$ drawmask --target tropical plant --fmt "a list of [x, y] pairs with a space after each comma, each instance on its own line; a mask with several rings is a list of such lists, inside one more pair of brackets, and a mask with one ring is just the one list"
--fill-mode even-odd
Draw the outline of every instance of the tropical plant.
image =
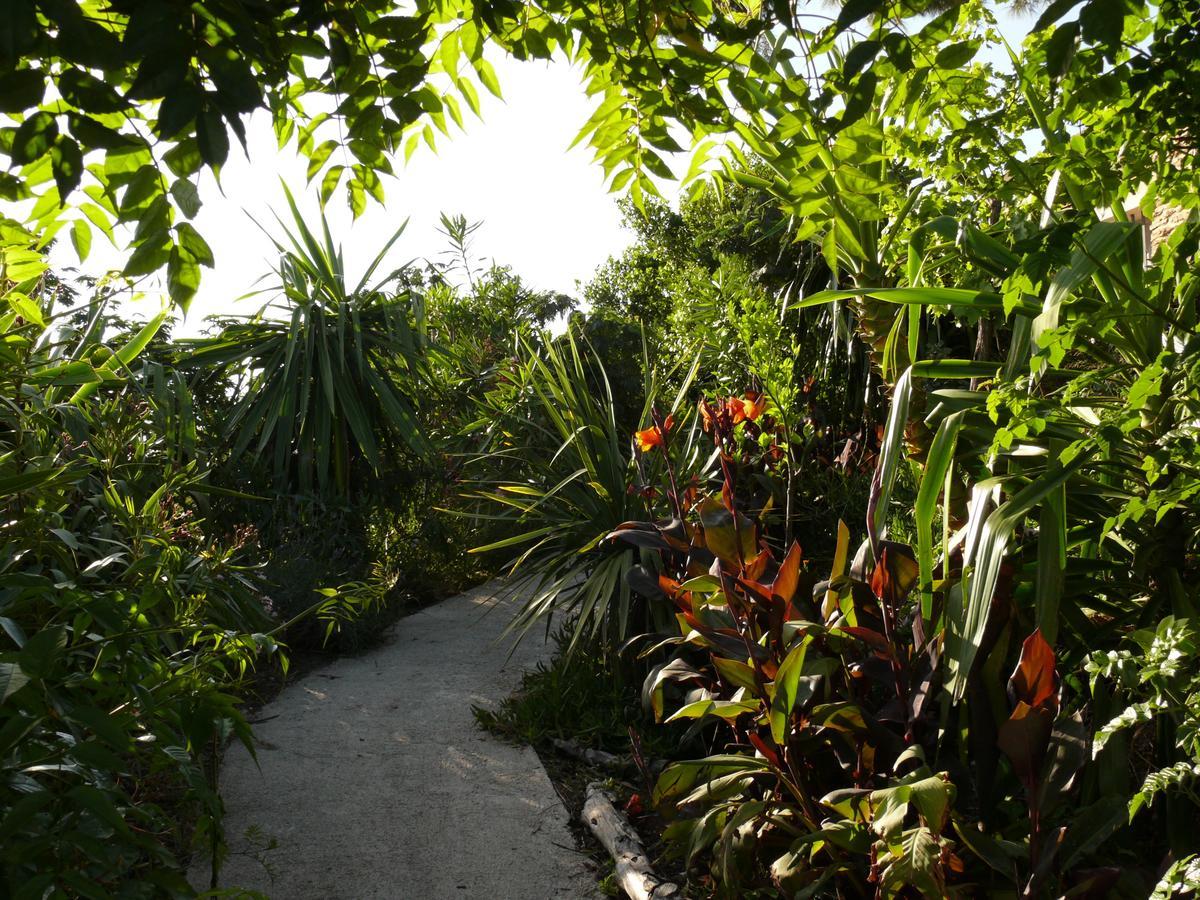
[[[468, 501], [483, 501], [473, 516], [502, 525], [508, 536], [473, 550], [479, 553], [511, 548], [521, 551], [508, 565], [511, 574], [531, 573], [530, 595], [510, 628], [519, 632], [556, 615], [573, 621], [572, 647], [585, 640], [621, 641], [636, 621], [639, 627], [653, 620], [653, 609], [638, 613], [638, 604], [625, 576], [639, 562], [634, 550], [604, 546], [604, 537], [621, 523], [644, 513], [646, 500], [630, 484], [636, 462], [626, 433], [617, 427], [612, 396], [603, 367], [592, 351], [569, 330], [562, 338], [544, 340], [540, 346], [523, 339], [519, 357], [481, 404], [479, 425], [490, 436], [486, 451], [468, 462]], [[660, 415], [657, 425], [665, 435], [671, 428]], [[682, 402], [682, 392], [670, 409], [676, 413]]]
[[412, 295], [387, 291], [398, 272], [370, 281], [404, 226], [387, 241], [356, 284], [347, 280], [341, 250], [335, 245], [323, 213], [320, 239], [306, 224], [288, 192], [295, 232], [287, 232], [287, 245], [275, 242], [280, 253], [278, 295], [252, 317], [224, 320], [220, 335], [189, 342], [179, 364], [200, 371], [205, 378], [233, 378], [237, 399], [224, 425], [232, 465], [248, 452], [269, 466], [274, 489], [281, 493], [324, 493], [345, 498], [371, 473], [379, 471], [387, 454], [406, 451], [422, 454], [428, 449], [414, 406], [427, 384], [424, 372], [425, 341], [414, 327]]
[[[888, 521], [911, 515], [916, 539], [917, 593], [901, 607], [924, 646], [938, 649], [944, 709], [957, 702], [959, 730], [926, 749], [971, 754], [975, 778], [953, 777], [960, 796], [977, 796], [985, 833], [1026, 842], [1019, 887], [1027, 895], [1072, 885], [1068, 869], [1096, 847], [1119, 847], [1124, 804], [1135, 791], [1128, 774], [1139, 750], [1118, 731], [1080, 771], [1075, 795], [1052, 812], [1044, 802], [1051, 779], [1048, 742], [1081, 743], [1064, 710], [1106, 722], [1127, 708], [1101, 678], [1089, 697], [1010, 686], [1020, 703], [1010, 712], [986, 685], [1028, 655], [1076, 686], [1088, 653], [1116, 646], [1123, 631], [1152, 628], [1163, 616], [1194, 616], [1194, 449], [1195, 225], [1186, 224], [1164, 239], [1153, 218], [1187, 219], [1194, 192], [1194, 132], [1152, 146], [1133, 135], [1141, 118], [1133, 86], [1145, 70], [1166, 71], [1157, 53], [1187, 30], [1188, 15], [1168, 3], [1151, 15], [1103, 16], [1089, 4], [1069, 23], [1062, 5], [1049, 8], [1008, 73], [968, 61], [993, 37], [980, 7], [956, 6], [917, 23], [852, 3], [831, 23], [803, 36], [810, 72], [794, 69], [795, 45], [782, 38], [761, 42], [748, 65], [756, 80], [736, 95], [744, 114], [726, 176], [774, 194], [795, 220], [795, 237], [820, 243], [836, 289], [796, 301], [799, 310], [848, 308], [879, 372], [894, 385], [868, 517], [865, 559], [879, 562]], [[1183, 821], [1195, 811], [1184, 798], [1154, 820], [1130, 825], [1160, 868], [1194, 849]], [[1090, 890], [1145, 891], [1155, 874], [1120, 856]], [[1152, 739], [1157, 766], [1190, 766], [1187, 751], [1165, 732]], [[899, 509], [895, 488], [908, 456], [919, 488], [912, 510]], [[1094, 828], [1083, 849], [1057, 843], [1081, 821]], [[1023, 814], [1011, 820], [993, 812], [1019, 800]], [[1041, 145], [1025, 153], [1019, 139], [1034, 128]], [[751, 170], [750, 152], [771, 169], [765, 177]], [[1107, 76], [1093, 86], [1089, 77], [1103, 59]]]
[[[677, 633], [647, 635], [646, 656], [672, 651], [648, 676], [643, 697], [661, 719], [671, 697], [679, 698], [667, 721], [695, 721], [717, 753], [668, 767], [659, 780], [654, 801], [675, 821], [667, 831], [690, 864], [706, 859], [719, 893], [734, 896], [773, 886], [785, 892], [897, 895], [908, 889], [937, 898], [975, 890], [1017, 890], [1024, 896], [1105, 890], [1109, 896], [1141, 896], [1157, 876], [1153, 860], [1119, 852], [1098, 869], [1096, 851], [1127, 822], [1126, 799], [1107, 795], [1115, 759], [1098, 739], [1091, 754], [1082, 716], [1098, 699], [1064, 687], [1062, 663], [1038, 628], [1022, 641], [1007, 695], [989, 688], [1011, 654], [993, 650], [965, 707], [952, 708], [947, 692], [954, 671], [914, 590], [922, 567], [909, 547], [880, 540], [872, 567], [864, 544], [849, 571], [849, 531], [843, 525], [828, 578], [805, 568], [795, 542], [780, 559], [765, 540], [759, 502], [745, 495], [728, 454], [721, 491], [693, 497], [682, 528], [666, 523], [628, 523], [611, 538], [658, 550], [659, 591], [677, 607]], [[713, 417], [711, 429], [719, 446], [737, 437], [733, 423]], [[1001, 629], [1000, 644], [1006, 648], [1023, 627], [1016, 617]], [[1167, 660], [1187, 644], [1183, 634], [1158, 655]], [[1185, 777], [1180, 768], [1160, 777]]]

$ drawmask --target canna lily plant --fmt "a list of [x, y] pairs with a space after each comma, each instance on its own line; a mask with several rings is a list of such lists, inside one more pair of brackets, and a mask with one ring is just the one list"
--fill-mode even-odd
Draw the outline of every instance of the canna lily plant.
[[[631, 574], [631, 583], [672, 603], [675, 627], [645, 636], [643, 656], [655, 663], [642, 690], [645, 703], [660, 721], [686, 721], [714, 749], [711, 756], [672, 764], [662, 773], [652, 798], [671, 823], [667, 835], [691, 867], [709, 873], [721, 897], [774, 888], [792, 896], [976, 896], [993, 894], [1086, 896], [1153, 883], [1153, 867], [1106, 868], [1095, 851], [1113, 831], [1115, 803], [1089, 796], [1102, 768], [1091, 763], [1082, 715], [1089, 697], [1064, 687], [1054, 650], [1036, 627], [1025, 639], [1006, 696], [973, 679], [970, 707], [949, 703], [952, 670], [936, 628], [946, 612], [939, 599], [930, 615], [922, 606], [920, 562], [911, 547], [881, 538], [865, 542], [852, 563], [849, 528], [840, 526], [835, 557], [827, 570], [805, 562], [798, 542], [779, 552], [768, 542], [762, 507], [741, 490], [740, 460], [729, 451], [743, 443], [746, 422], [715, 414], [708, 417], [723, 476], [718, 489], [683, 493], [680, 517], [669, 521], [625, 523], [609, 539], [653, 552], [653, 565]], [[1005, 645], [1025, 625], [1006, 621], [1000, 639]], [[992, 651], [989, 667], [1007, 657]]]

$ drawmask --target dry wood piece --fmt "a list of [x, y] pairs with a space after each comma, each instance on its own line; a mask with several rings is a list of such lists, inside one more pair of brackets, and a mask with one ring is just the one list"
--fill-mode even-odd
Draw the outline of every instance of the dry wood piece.
[[561, 754], [580, 760], [597, 767], [619, 772], [624, 770], [630, 766], [629, 762], [621, 757], [604, 751], [582, 747], [578, 742], [571, 740], [553, 739], [553, 745]]
[[588, 785], [581, 818], [584, 823], [602, 843], [615, 861], [615, 880], [631, 900], [663, 900], [667, 898], [682, 898], [682, 893], [677, 885], [663, 881], [654, 874], [644, 848], [635, 830], [614, 805], [612, 797], [598, 781]]

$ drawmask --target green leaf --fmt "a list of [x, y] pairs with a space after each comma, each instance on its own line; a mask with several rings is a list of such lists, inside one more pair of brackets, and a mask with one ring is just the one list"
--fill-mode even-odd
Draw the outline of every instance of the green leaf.
[[881, 0], [848, 0], [842, 6], [836, 21], [836, 32], [840, 33], [862, 19], [883, 9], [885, 5]]
[[61, 627], [48, 627], [30, 636], [19, 652], [18, 659], [21, 670], [31, 678], [44, 679], [53, 674], [62, 650], [66, 643], [66, 630]]
[[[1053, 645], [1057, 636], [1060, 604], [1064, 583], [1064, 575], [1067, 559], [1066, 484], [1061, 484], [1046, 494], [1040, 511], [1037, 553], [1037, 568], [1035, 588], [1036, 624], [1047, 641]], [[1061, 450], [1056, 441], [1051, 450], [1053, 456]]]
[[759, 690], [755, 677], [755, 671], [751, 666], [744, 662], [713, 655], [711, 660], [721, 677], [728, 683], [755, 693]]
[[878, 79], [874, 71], [867, 71], [857, 79], [854, 87], [846, 100], [845, 107], [835, 129], [839, 131], [848, 127], [862, 118], [871, 108], [874, 102]]
[[955, 791], [946, 774], [941, 773], [914, 780], [908, 784], [909, 792], [909, 802], [916, 807], [925, 825], [935, 833], [940, 833], [947, 823]]
[[897, 845], [889, 846], [890, 857], [880, 876], [880, 883], [886, 895], [895, 896], [907, 887], [914, 887], [930, 900], [946, 897], [944, 878], [941, 868], [941, 845], [934, 833], [928, 828], [918, 827], [905, 832]]
[[54, 116], [41, 110], [34, 113], [17, 128], [10, 153], [15, 164], [28, 164], [40, 158], [48, 152], [59, 132], [58, 124]]
[[15, 313], [29, 322], [44, 328], [46, 323], [40, 306], [25, 294], [15, 290], [10, 290], [3, 298]]
[[310, 183], [321, 170], [339, 145], [337, 141], [331, 139], [327, 139], [315, 148], [308, 156], [309, 161], [307, 167], [307, 179]]
[[913, 377], [936, 379], [975, 379], [980, 378], [991, 379], [997, 376], [1001, 367], [999, 363], [958, 359], [919, 360], [911, 366]]
[[709, 575], [702, 575], [687, 580], [680, 584], [680, 589], [686, 591], [695, 591], [705, 593], [711, 593], [721, 590], [721, 583], [716, 577]]
[[80, 262], [85, 261], [89, 254], [92, 242], [92, 231], [86, 220], [77, 219], [72, 222], [70, 237]]
[[58, 189], [61, 203], [65, 203], [68, 197], [80, 183], [83, 171], [83, 158], [79, 145], [71, 138], [60, 134], [56, 138], [50, 150], [53, 175]]
[[0, 497], [6, 497], [52, 481], [67, 470], [63, 467], [36, 469], [14, 475], [0, 476]]
[[186, 312], [191, 300], [199, 288], [201, 277], [199, 265], [189, 256], [181, 252], [179, 246], [174, 246], [170, 249], [167, 270], [169, 297]]
[[171, 244], [168, 233], [164, 230], [156, 232], [145, 239], [136, 247], [127, 261], [122, 273], [130, 277], [149, 274], [161, 268], [169, 259]]
[[[226, 162], [229, 150], [229, 139], [224, 120], [219, 112], [211, 108], [206, 110], [197, 118], [196, 129], [196, 141], [200, 158], [210, 167], [218, 169]], [[176, 171], [181, 176], [189, 173]]]
[[664, 720], [664, 724], [683, 719], [697, 719], [711, 716], [728, 721], [732, 721], [742, 714], [758, 712], [759, 706], [758, 700], [740, 701], [718, 700], [701, 700], [686, 705]]
[[76, 68], [69, 68], [62, 72], [55, 83], [67, 102], [84, 111], [94, 113], [112, 113], [126, 109], [130, 104], [107, 84], [84, 70]]
[[1104, 798], [1077, 812], [1062, 841], [1062, 848], [1059, 852], [1060, 865], [1064, 871], [1069, 871], [1090, 853], [1098, 848], [1128, 822], [1126, 799], [1117, 795]]
[[870, 536], [873, 548], [882, 537], [889, 514], [890, 499], [900, 463], [906, 453], [904, 436], [911, 397], [911, 367], [900, 376], [895, 385], [874, 480], [870, 511]]
[[8, 662], [0, 662], [0, 703], [5, 701], [28, 682], [29, 678], [16, 663]]
[[914, 507], [915, 530], [917, 534], [921, 615], [926, 622], [932, 620], [933, 548], [933, 524], [938, 498], [942, 493], [953, 462], [958, 435], [966, 411], [958, 411], [943, 420], [935, 435], [927, 457]]
[[129, 828], [115, 805], [111, 796], [106, 792], [87, 784], [80, 784], [69, 790], [68, 795], [97, 819], [113, 828], [121, 834], [129, 834]]
[[845, 78], [853, 78], [871, 63], [877, 55], [882, 45], [880, 41], [870, 39], [857, 42], [846, 54], [843, 66], [843, 73]]
[[353, 219], [359, 218], [366, 210], [366, 194], [364, 185], [361, 179], [356, 176], [351, 178], [347, 184], [347, 189], [348, 201], [352, 214]]
[[[134, 334], [105, 364], [101, 372], [117, 377], [120, 368], [129, 366], [151, 341], [165, 322], [169, 314], [169, 310], [163, 310]], [[93, 394], [98, 387], [98, 383], [89, 383], [82, 386], [70, 399], [73, 404], [77, 404]]]
[[214, 264], [215, 260], [211, 249], [207, 243], [191, 224], [185, 222], [175, 226], [175, 232], [180, 247], [194, 262], [211, 268]]
[[322, 207], [326, 204], [336, 189], [345, 169], [344, 165], [335, 165], [329, 168], [322, 180], [319, 191], [319, 197]]
[[754, 522], [738, 511], [735, 517], [725, 506], [719, 496], [713, 496], [706, 499], [698, 508], [704, 532], [704, 541], [709, 550], [729, 565], [738, 565], [753, 558], [757, 551], [756, 528]]
[[485, 59], [481, 57], [471, 61], [478, 75], [481, 82], [488, 91], [498, 98], [502, 98], [501, 88], [494, 69], [490, 63]]
[[[825, 304], [839, 300], [865, 296], [891, 303], [933, 306], [952, 306], [985, 311], [1003, 311], [1003, 297], [996, 293], [968, 289], [936, 287], [908, 287], [904, 288], [868, 288], [822, 291], [811, 295], [798, 303], [792, 304], [793, 308], [801, 309]], [[1035, 304], [1029, 304], [1019, 307], [1031, 314], [1038, 312]]]
[[25, 68], [10, 71], [0, 77], [0, 113], [23, 113], [41, 103], [45, 93], [46, 75], [42, 70], [34, 68]]
[[973, 59], [978, 49], [978, 44], [974, 41], [961, 41], [944, 47], [936, 54], [935, 65], [940, 69], [960, 69]]
[[[1031, 339], [1035, 346], [1041, 346], [1043, 337], [1059, 325], [1062, 305], [1083, 283], [1094, 275], [1114, 252], [1125, 243], [1138, 226], [1128, 222], [1099, 222], [1084, 237], [1083, 246], [1074, 253], [1069, 264], [1054, 276], [1039, 313], [1033, 323]], [[1041, 360], [1039, 372], [1045, 368], [1045, 360]]]
[[945, 659], [947, 670], [946, 688], [955, 701], [961, 700], [966, 688], [967, 680], [985, 631], [1000, 570], [1014, 528], [1051, 493], [1065, 483], [1091, 457], [1091, 451], [1081, 451], [1068, 465], [1056, 465], [1039, 476], [990, 515], [984, 523], [974, 556], [967, 584], [967, 598], [960, 608], [948, 607]]
[[170, 188], [170, 192], [178, 207], [188, 219], [195, 218], [202, 205], [196, 185], [190, 179], [180, 178], [175, 181]]
[[798, 698], [798, 690], [806, 656], [807, 647], [812, 638], [805, 634], [796, 645], [790, 650], [776, 673], [774, 692], [769, 715], [772, 736], [777, 744], [782, 744], [786, 739], [789, 720]]

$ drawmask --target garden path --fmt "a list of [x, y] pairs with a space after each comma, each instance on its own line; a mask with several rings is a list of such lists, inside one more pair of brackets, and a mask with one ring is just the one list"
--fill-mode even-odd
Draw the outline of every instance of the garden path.
[[[260, 891], [274, 900], [349, 898], [532, 900], [593, 897], [594, 880], [567, 827], [568, 816], [533, 750], [502, 742], [477, 727], [470, 706], [494, 706], [517, 686], [521, 672], [545, 656], [548, 648], [532, 634], [508, 657], [511, 642], [496, 640], [516, 609], [513, 591], [494, 581], [399, 620], [377, 651], [337, 660], [290, 685], [255, 716], [258, 767], [240, 743], [229, 748], [221, 770], [231, 854], [221, 873], [221, 884]], [[208, 861], [199, 860], [191, 873], [194, 885], [208, 885]]]

